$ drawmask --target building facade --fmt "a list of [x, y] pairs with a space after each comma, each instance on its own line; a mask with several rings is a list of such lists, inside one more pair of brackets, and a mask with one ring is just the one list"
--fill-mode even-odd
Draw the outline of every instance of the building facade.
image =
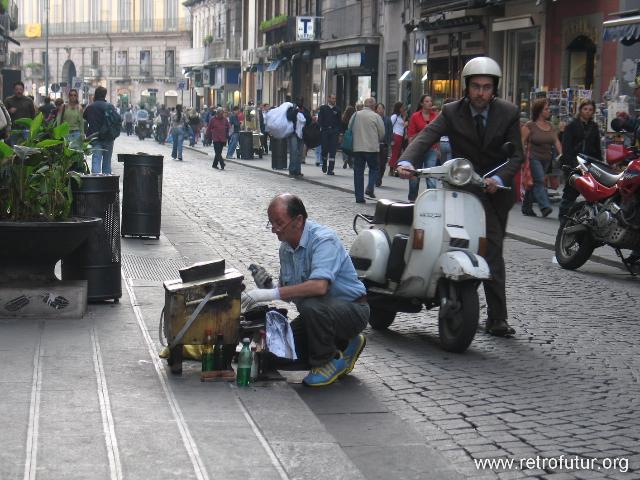
[[[188, 10], [177, 0], [23, 0], [19, 17], [19, 27], [15, 35], [22, 45], [10, 47], [20, 66], [27, 91], [39, 100], [46, 92], [53, 96], [65, 96], [70, 88], [78, 88], [84, 101], [89, 101], [97, 85], [107, 87], [109, 100], [118, 105], [139, 104], [150, 106], [157, 104], [174, 105], [179, 102], [177, 88], [182, 77], [179, 65], [181, 51], [191, 46], [191, 23]], [[48, 15], [48, 56], [46, 46]], [[49, 72], [45, 75], [45, 65]], [[45, 86], [45, 76], [49, 81]]]
[[230, 107], [240, 103], [240, 86], [241, 82], [240, 69], [240, 52], [242, 29], [242, 3], [238, 0], [189, 0], [183, 3], [189, 9], [192, 20], [193, 37], [191, 46], [183, 52], [180, 65], [183, 69], [189, 84], [189, 95], [192, 103], [198, 110], [206, 106], [219, 105]]

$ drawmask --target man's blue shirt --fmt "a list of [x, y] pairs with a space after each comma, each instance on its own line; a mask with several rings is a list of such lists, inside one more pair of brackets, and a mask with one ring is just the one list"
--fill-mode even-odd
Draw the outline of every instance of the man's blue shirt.
[[347, 252], [337, 235], [333, 230], [307, 219], [303, 231], [298, 247], [294, 250], [288, 243], [282, 242], [279, 250], [280, 260], [280, 286], [288, 286], [300, 284], [308, 280], [327, 280], [329, 284], [328, 296], [345, 301], [353, 301], [365, 295], [366, 291], [364, 286], [357, 276], [355, 269]]

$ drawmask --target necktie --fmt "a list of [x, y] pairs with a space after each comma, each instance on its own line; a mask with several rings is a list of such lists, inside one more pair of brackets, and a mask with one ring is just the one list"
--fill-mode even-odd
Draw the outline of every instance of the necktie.
[[481, 141], [482, 142], [484, 142], [485, 132], [485, 128], [483, 116], [480, 114], [476, 114], [475, 116], [476, 130]]

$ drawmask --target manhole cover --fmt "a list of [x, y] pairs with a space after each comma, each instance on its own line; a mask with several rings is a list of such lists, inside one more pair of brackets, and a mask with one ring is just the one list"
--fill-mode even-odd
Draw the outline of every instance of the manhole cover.
[[168, 258], [160, 258], [148, 257], [126, 254], [122, 254], [122, 268], [126, 278], [150, 280], [165, 280], [179, 278], [179, 269], [185, 267], [185, 263], [182, 259]]

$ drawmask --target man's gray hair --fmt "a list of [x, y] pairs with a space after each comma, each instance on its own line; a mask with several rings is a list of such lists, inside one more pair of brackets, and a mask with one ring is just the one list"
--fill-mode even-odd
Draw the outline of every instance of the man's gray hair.
[[376, 105], [376, 101], [375, 99], [370, 97], [371, 98], [366, 98], [364, 101], [364, 105], [365, 107], [370, 109], [374, 109]]

